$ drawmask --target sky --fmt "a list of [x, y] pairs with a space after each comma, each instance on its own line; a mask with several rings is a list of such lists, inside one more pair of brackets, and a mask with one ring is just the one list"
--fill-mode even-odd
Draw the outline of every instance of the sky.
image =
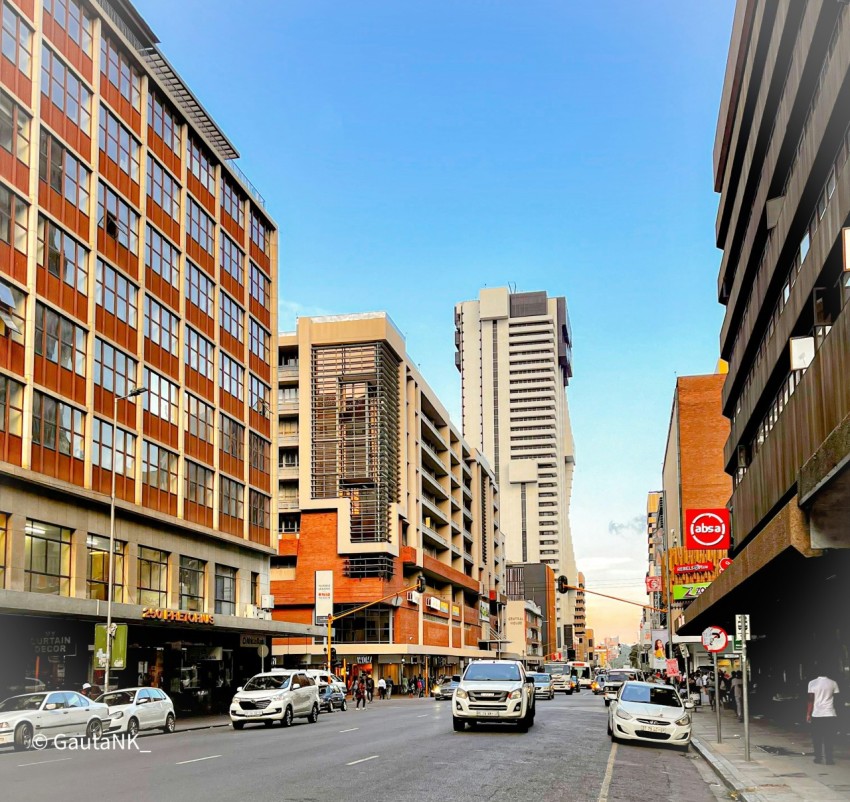
[[[676, 375], [711, 373], [716, 367], [722, 311], [715, 292], [720, 255], [713, 238], [718, 196], [713, 192], [712, 151], [735, 0], [592, 0], [404, 0], [134, 0], [159, 38], [162, 51], [242, 155], [237, 163], [257, 187], [279, 228], [280, 328], [293, 330], [296, 316], [386, 310], [406, 336], [407, 350], [460, 426], [460, 380], [454, 365], [453, 304], [475, 298], [483, 285], [566, 295], [573, 333], [574, 376], [567, 389], [577, 454], [571, 517], [575, 553], [589, 589], [646, 603], [646, 493], [658, 488]], [[617, 635], [624, 641], [636, 641], [640, 608], [588, 596], [588, 622], [598, 638]]]

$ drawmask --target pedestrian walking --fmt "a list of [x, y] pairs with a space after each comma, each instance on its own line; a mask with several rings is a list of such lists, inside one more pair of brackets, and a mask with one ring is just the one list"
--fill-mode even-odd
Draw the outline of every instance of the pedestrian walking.
[[387, 686], [386, 681], [382, 676], [378, 681], [379, 698], [383, 701], [386, 697]]
[[365, 680], [361, 677], [356, 686], [355, 691], [355, 696], [356, 702], [355, 711], [361, 708], [361, 702], [364, 710], [366, 707], [366, 696], [367, 692]]
[[394, 686], [394, 684], [391, 678], [386, 679], [386, 698], [389, 699], [391, 698]]
[[367, 675], [366, 682], [366, 688], [367, 700], [370, 704], [373, 700], [373, 696], [375, 684], [373, 677], [371, 675]]
[[742, 672], [738, 671], [733, 673], [730, 683], [731, 692], [735, 703], [737, 717], [739, 721], [743, 721], [743, 685]]
[[839, 693], [839, 688], [836, 682], [824, 674], [819, 674], [815, 679], [809, 682], [808, 687], [807, 722], [812, 726], [812, 737], [814, 752], [814, 760], [816, 764], [825, 763], [829, 765], [834, 764], [833, 749], [837, 734], [837, 715], [834, 702], [834, 696]]

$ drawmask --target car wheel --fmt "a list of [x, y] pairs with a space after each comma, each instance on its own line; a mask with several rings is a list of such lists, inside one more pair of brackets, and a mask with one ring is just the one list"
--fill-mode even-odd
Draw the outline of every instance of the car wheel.
[[268, 728], [272, 727], [274, 723], [273, 720], [266, 720], [262, 722], [265, 727]]
[[234, 730], [242, 730], [244, 727], [244, 722], [234, 721], [233, 720], [232, 725], [232, 726]]
[[530, 725], [527, 717], [524, 717], [517, 722], [517, 730], [523, 733], [527, 733]]
[[26, 751], [30, 749], [32, 745], [33, 735], [33, 729], [31, 725], [27, 723], [23, 723], [16, 729], [14, 739], [14, 747], [15, 751]]
[[293, 720], [293, 712], [291, 707], [287, 706], [282, 719], [281, 723], [283, 727], [291, 727]]
[[607, 726], [606, 731], [609, 736], [612, 734], [612, 731], [610, 719], [607, 719]]
[[103, 726], [100, 718], [90, 721], [86, 729], [86, 739], [90, 741], [100, 739], [103, 734]]
[[453, 717], [453, 730], [456, 732], [462, 732], [465, 728], [465, 724], [464, 720], [457, 717]]
[[608, 707], [610, 706], [610, 700], [606, 699], [604, 701], [605, 706]]
[[343, 700], [341, 706], [341, 711], [347, 711], [347, 704], [346, 700]]
[[134, 717], [129, 719], [127, 727], [127, 733], [130, 738], [134, 737], [138, 734], [139, 730], [139, 724], [138, 720]]
[[568, 690], [564, 692], [566, 693], [564, 694], [568, 695], [572, 695], [572, 691], [570, 690]]
[[166, 734], [172, 734], [175, 730], [175, 717], [172, 712], [167, 715], [165, 724], [163, 729]]
[[690, 742], [686, 743], [677, 747], [680, 751], [684, 753], [688, 753], [690, 748]]
[[307, 719], [309, 723], [317, 723], [319, 716], [319, 709], [318, 704], [314, 703], [310, 714]]

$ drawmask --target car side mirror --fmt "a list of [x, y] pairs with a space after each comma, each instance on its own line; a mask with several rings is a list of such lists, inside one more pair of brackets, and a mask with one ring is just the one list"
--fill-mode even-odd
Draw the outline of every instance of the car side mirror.
[[238, 686], [237, 689], [237, 693], [242, 691], [243, 690], [243, 686]]
[[58, 705], [54, 703], [50, 703], [45, 705], [44, 710], [46, 711], [50, 711], [58, 709]]
[[533, 686], [535, 683], [534, 684], [534, 679], [531, 677], [526, 677], [525, 679], [525, 683]]
[[292, 683], [291, 685], [291, 689], [294, 690], [298, 689], [302, 686], [298, 683]]
[[695, 703], [689, 700], [684, 703], [684, 708], [687, 710], [694, 710], [695, 708]]

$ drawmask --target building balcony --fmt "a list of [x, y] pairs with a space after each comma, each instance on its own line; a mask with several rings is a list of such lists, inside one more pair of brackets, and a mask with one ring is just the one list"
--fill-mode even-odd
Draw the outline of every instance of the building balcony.
[[427, 541], [442, 550], [448, 550], [450, 547], [448, 540], [440, 535], [423, 521], [420, 525], [420, 529], [423, 537], [423, 542]]
[[[444, 581], [448, 581], [457, 586], [463, 587], [472, 592], [476, 593], [480, 593], [480, 583], [474, 579], [435, 558], [428, 555], [423, 555], [423, 571], [427, 574], [431, 574], [439, 578]], [[475, 621], [478, 615], [476, 610], [475, 615]]]
[[442, 487], [436, 474], [424, 466], [420, 466], [422, 478], [423, 490], [427, 489], [427, 491], [441, 499], [448, 499], [450, 494]]
[[298, 380], [299, 374], [299, 366], [297, 365], [278, 366], [278, 381], [281, 383], [291, 383]]
[[278, 496], [278, 511], [297, 511], [300, 509], [298, 498], [284, 497]]
[[285, 465], [287, 466], [279, 466], [278, 473], [278, 478], [281, 480], [287, 479], [288, 480], [297, 480], [299, 477], [299, 466]]
[[298, 434], [282, 434], [278, 433], [277, 443], [279, 447], [297, 447], [299, 444], [299, 438]]
[[441, 456], [435, 451], [424, 441], [420, 441], [422, 462], [422, 465], [430, 469], [436, 476], [440, 478], [449, 474], [448, 469]]
[[278, 416], [298, 414], [299, 409], [299, 400], [280, 400], [278, 404]]
[[450, 521], [450, 515], [439, 507], [437, 501], [433, 496], [423, 493], [420, 499], [422, 504], [424, 514], [434, 519], [437, 525], [449, 525]]

